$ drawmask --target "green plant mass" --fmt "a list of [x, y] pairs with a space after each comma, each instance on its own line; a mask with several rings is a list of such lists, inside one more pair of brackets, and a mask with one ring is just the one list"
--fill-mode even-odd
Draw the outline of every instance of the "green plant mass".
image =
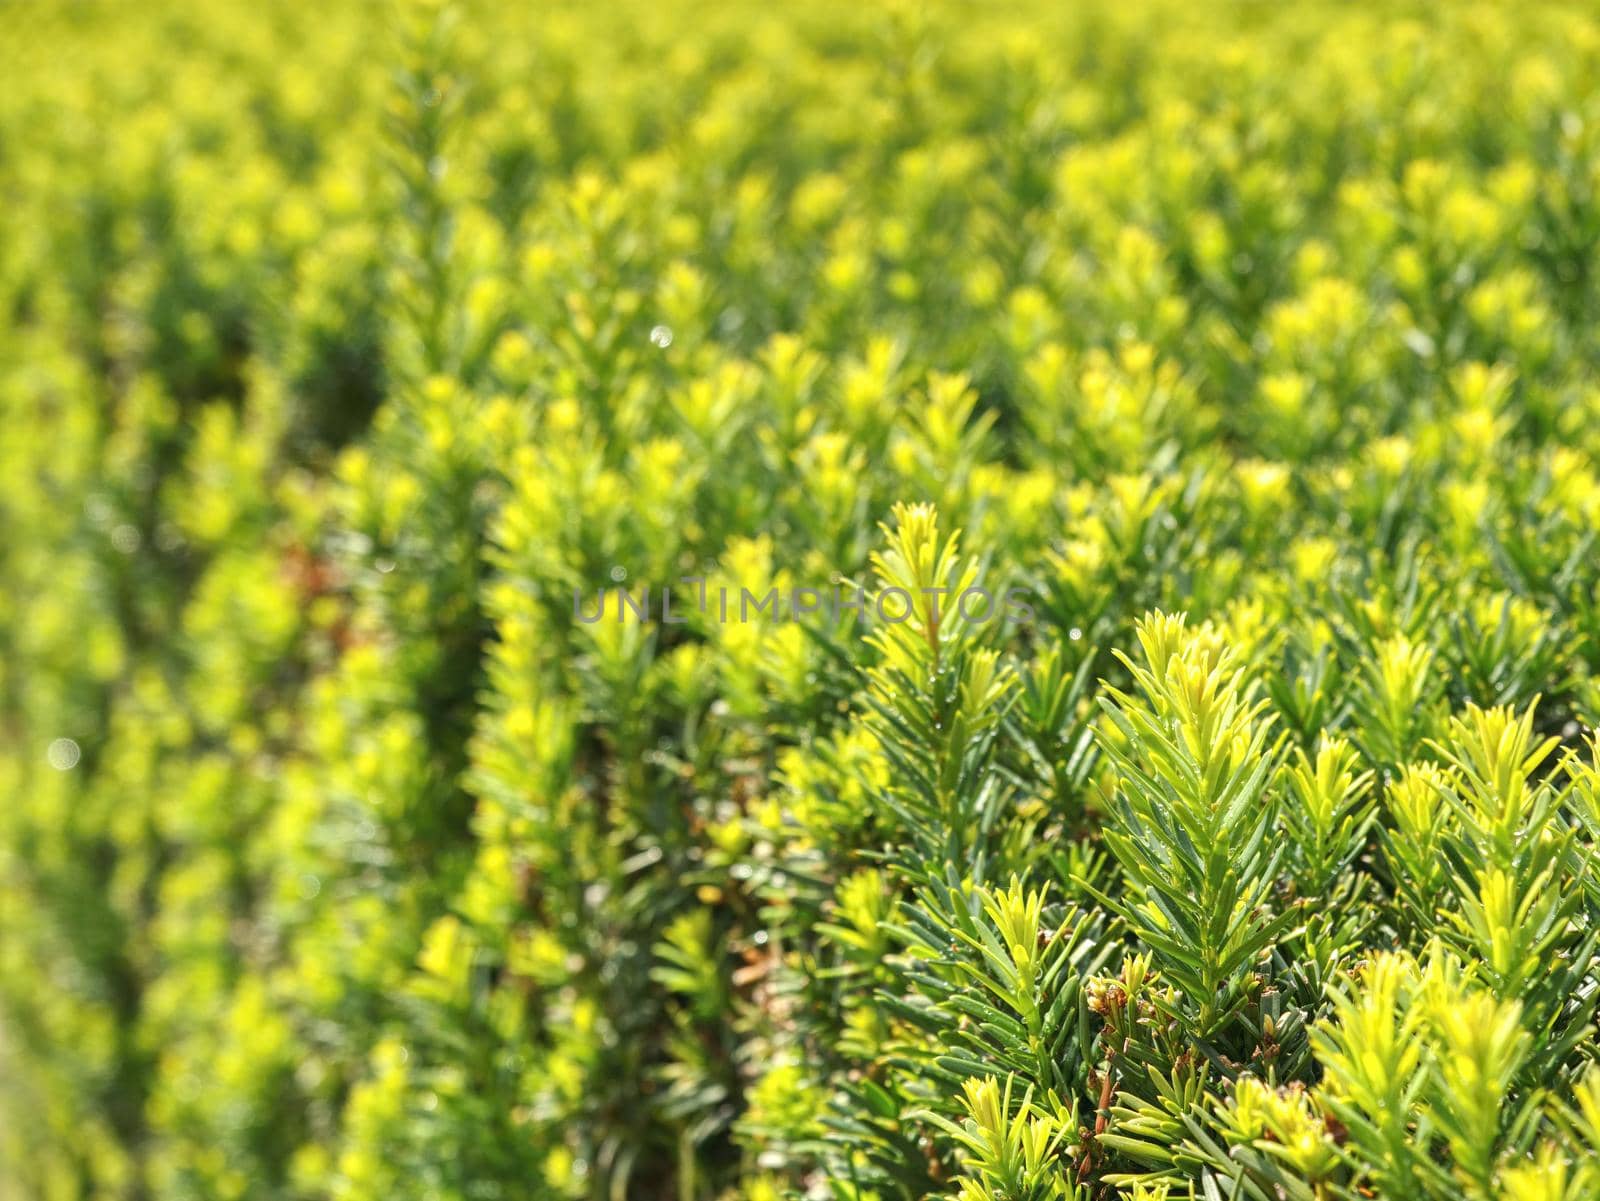
[[0, 1201], [1600, 1201], [1600, 12], [1582, 4], [813, 1], [375, 0], [15, 0], [0, 17]]

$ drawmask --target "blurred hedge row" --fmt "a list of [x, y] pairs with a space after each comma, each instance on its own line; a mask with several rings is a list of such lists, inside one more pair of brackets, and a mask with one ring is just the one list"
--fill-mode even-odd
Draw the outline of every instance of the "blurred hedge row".
[[[0, 1194], [5, 1200], [659, 1198], [1517, 1198], [1600, 1197], [1597, 992], [1600, 620], [1596, 234], [1600, 234], [1600, 20], [1579, 6], [1189, 6], [1180, 4], [732, 3], [99, 3], [13, 5], [0, 52]], [[584, 622], [573, 597], [687, 578], [718, 588], [904, 588], [916, 604], [899, 625], [821, 613]], [[1030, 603], [985, 622], [929, 600], [974, 583]]]

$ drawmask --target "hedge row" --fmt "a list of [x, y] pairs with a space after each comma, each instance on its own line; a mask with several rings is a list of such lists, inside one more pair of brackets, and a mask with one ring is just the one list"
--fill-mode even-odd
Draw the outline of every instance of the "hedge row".
[[7, 1201], [484, 1201], [536, 1198], [1352, 1201], [1357, 1198], [1587, 1201], [1600, 1196], [1600, 745], [1600, 378], [1600, 20], [1583, 7], [1085, 3], [545, 4], [88, 2], [11, 11], [0, 63], [0, 1197]]

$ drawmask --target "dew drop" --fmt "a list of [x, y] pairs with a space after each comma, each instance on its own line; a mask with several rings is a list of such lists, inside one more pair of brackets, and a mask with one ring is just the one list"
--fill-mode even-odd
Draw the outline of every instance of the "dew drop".
[[68, 771], [75, 767], [81, 759], [81, 749], [75, 741], [69, 738], [57, 738], [48, 745], [46, 757], [51, 767], [59, 771]]
[[141, 537], [137, 528], [130, 524], [123, 524], [118, 526], [112, 531], [111, 540], [114, 549], [125, 555], [131, 555], [139, 549], [141, 542]]

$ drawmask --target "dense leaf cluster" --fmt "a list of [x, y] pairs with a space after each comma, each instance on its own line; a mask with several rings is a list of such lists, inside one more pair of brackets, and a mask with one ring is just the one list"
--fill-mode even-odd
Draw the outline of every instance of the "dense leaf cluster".
[[[0, 1198], [4, 1201], [505, 1201], [596, 1198], [1055, 1201], [1587, 1201], [1600, 1196], [1600, 462], [1600, 20], [1579, 7], [929, 3], [292, 3], [90, 1], [12, 11], [0, 47]], [[841, 589], [859, 608], [794, 603]]]

